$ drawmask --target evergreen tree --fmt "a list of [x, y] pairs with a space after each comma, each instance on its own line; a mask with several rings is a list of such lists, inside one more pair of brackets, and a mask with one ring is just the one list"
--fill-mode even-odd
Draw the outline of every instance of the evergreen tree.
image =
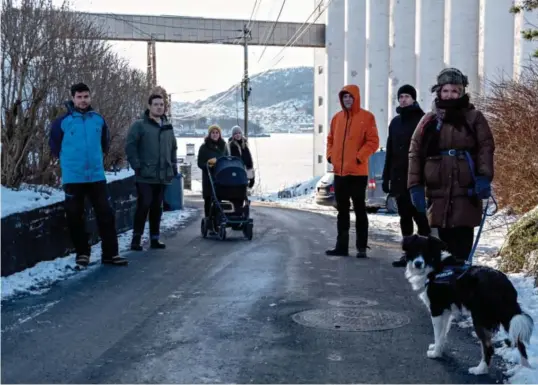
[[[523, 0], [519, 5], [515, 5], [511, 8], [510, 12], [514, 13], [518, 13], [522, 11], [532, 11], [538, 8], [538, 0]], [[521, 32], [524, 38], [528, 40], [538, 40], [538, 26], [533, 26], [534, 28], [525, 29]], [[536, 50], [533, 56], [538, 58], [538, 50]]]

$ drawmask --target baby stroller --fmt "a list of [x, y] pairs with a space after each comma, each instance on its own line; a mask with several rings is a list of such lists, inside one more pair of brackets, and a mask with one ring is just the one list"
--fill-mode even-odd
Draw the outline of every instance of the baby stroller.
[[242, 230], [244, 235], [248, 240], [252, 240], [253, 236], [253, 221], [249, 216], [250, 203], [247, 196], [248, 179], [245, 167], [243, 162], [239, 157], [226, 156], [218, 159], [213, 168], [208, 166], [208, 172], [211, 188], [212, 202], [209, 213], [209, 216], [202, 219], [201, 228], [202, 236], [206, 238], [209, 230], [212, 229], [217, 232], [220, 239], [225, 241], [226, 237], [226, 228], [230, 227], [234, 230]]

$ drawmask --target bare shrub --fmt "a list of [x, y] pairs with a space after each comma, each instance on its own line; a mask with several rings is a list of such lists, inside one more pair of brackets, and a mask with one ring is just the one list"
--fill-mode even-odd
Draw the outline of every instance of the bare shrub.
[[520, 78], [491, 85], [491, 94], [478, 100], [477, 104], [484, 113], [492, 129], [496, 143], [494, 188], [501, 206], [510, 207], [517, 213], [525, 213], [538, 205], [538, 63], [534, 63], [524, 70]]
[[3, 55], [1, 64], [2, 86], [2, 155], [1, 183], [9, 187], [17, 187], [24, 182], [43, 184], [55, 184], [58, 180], [58, 165], [56, 160], [51, 159], [48, 146], [49, 125], [52, 120], [65, 112], [64, 102], [70, 99], [69, 91], [71, 84], [81, 82], [87, 83], [92, 91], [93, 107], [103, 115], [111, 130], [111, 149], [105, 160], [105, 167], [123, 159], [123, 142], [127, 128], [143, 107], [147, 91], [145, 75], [141, 72], [129, 68], [126, 62], [110, 51], [110, 45], [99, 38], [102, 33], [79, 13], [70, 12], [66, 4], [59, 8], [54, 8], [51, 0], [18, 0], [15, 7], [14, 0], [2, 0], [1, 47]]

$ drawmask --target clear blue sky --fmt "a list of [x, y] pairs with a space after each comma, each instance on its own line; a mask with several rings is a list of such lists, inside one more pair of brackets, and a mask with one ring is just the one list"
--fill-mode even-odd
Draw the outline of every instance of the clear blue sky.
[[[243, 71], [243, 51], [241, 46], [157, 43], [157, 73], [158, 83], [174, 94], [173, 100], [196, 100], [226, 89], [236, 82], [240, 82]], [[250, 17], [255, 0], [101, 0], [71, 0], [72, 7], [79, 11], [159, 15], [173, 15], [246, 19]], [[111, 42], [115, 50], [129, 61], [135, 67], [145, 71], [147, 47], [145, 43], [135, 42]], [[289, 21], [304, 22], [314, 9], [314, 0], [287, 0], [280, 21]], [[272, 60], [282, 47], [268, 47], [260, 63], [258, 59], [264, 47], [250, 47], [249, 52], [249, 65], [251, 74], [263, 71], [273, 66], [280, 56]], [[308, 48], [286, 48], [282, 54], [284, 58], [275, 68], [313, 65], [313, 51]], [[261, 4], [254, 19], [276, 20], [282, 0], [260, 0]], [[184, 92], [201, 89], [206, 91], [188, 93]], [[54, 0], [54, 4], [61, 4], [63, 0]], [[316, 22], [325, 22], [324, 16]]]

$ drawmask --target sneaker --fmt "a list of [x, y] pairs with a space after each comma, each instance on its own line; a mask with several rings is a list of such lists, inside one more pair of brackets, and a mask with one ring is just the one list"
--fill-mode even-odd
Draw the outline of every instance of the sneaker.
[[150, 244], [150, 248], [155, 249], [165, 249], [166, 247], [166, 245], [157, 239], [153, 239], [155, 240], [151, 240]]
[[120, 266], [124, 266], [128, 265], [128, 260], [125, 258], [118, 255], [113, 257], [107, 258], [102, 258], [101, 263], [103, 264], [107, 264]]
[[332, 249], [326, 250], [325, 254], [328, 256], [340, 256], [344, 257], [349, 256], [348, 250], [336, 248]]
[[395, 267], [405, 267], [407, 266], [406, 255], [402, 255], [400, 259], [397, 260], [392, 262], [392, 266]]
[[356, 255], [356, 259], [357, 258], [361, 259], [368, 258], [367, 254], [366, 249], [359, 249]]

